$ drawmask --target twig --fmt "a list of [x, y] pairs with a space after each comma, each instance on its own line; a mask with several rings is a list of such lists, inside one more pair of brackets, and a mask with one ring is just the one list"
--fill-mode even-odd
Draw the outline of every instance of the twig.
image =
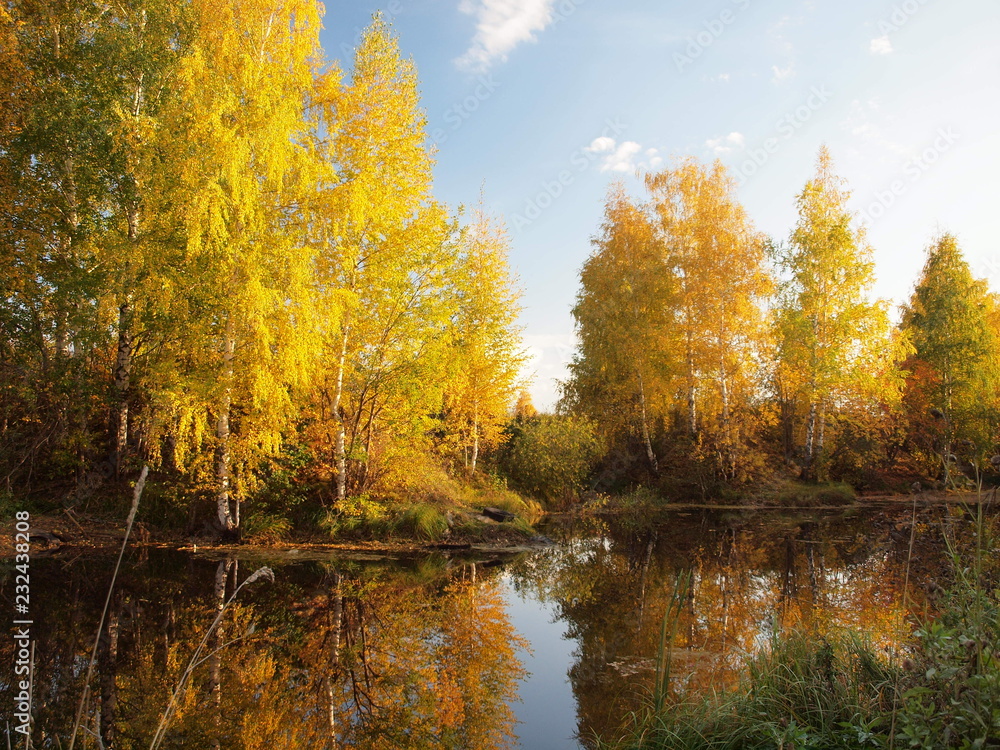
[[235, 599], [242, 588], [262, 578], [274, 582], [274, 573], [270, 568], [265, 566], [257, 570], [238, 586], [231, 596], [225, 603], [204, 635], [195, 651], [191, 657], [173, 692], [169, 703], [162, 716], [150, 746], [150, 750], [155, 750], [164, 739], [176, 706], [179, 700], [186, 690], [187, 683], [196, 666], [202, 662], [199, 658], [210, 637], [221, 621], [226, 610]]
[[78, 521], [74, 517], [71, 509], [65, 508], [63, 511], [67, 516], [77, 527], [82, 533], [86, 534], [86, 532]]
[[77, 711], [69, 746], [69, 750], [73, 750], [86, 702], [89, 696], [90, 684], [100, 640], [115, 584], [124, 554], [137, 512], [139, 502], [148, 474], [148, 466], [144, 466], [134, 489], [132, 504], [127, 520], [126, 531], [108, 590], [103, 610], [100, 619], [84, 683], [83, 689]]

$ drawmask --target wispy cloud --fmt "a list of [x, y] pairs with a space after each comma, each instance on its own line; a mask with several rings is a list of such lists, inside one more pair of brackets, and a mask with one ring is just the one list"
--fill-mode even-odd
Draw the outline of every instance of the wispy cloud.
[[650, 170], [658, 168], [663, 162], [656, 148], [649, 148], [644, 151], [645, 160], [638, 158], [643, 152], [643, 147], [635, 141], [626, 141], [619, 143], [606, 135], [595, 139], [583, 150], [589, 153], [604, 155], [599, 168], [601, 172], [633, 172], [639, 169]]
[[790, 77], [794, 74], [794, 65], [790, 63], [785, 67], [783, 68], [776, 65], [772, 67], [772, 81], [776, 83], [780, 82]]
[[870, 52], [874, 55], [887, 55], [893, 53], [893, 47], [888, 35], [887, 34], [880, 37], [872, 39], [870, 43]]
[[522, 42], [536, 40], [536, 32], [542, 31], [553, 21], [555, 0], [460, 0], [459, 11], [476, 17], [476, 31], [469, 49], [454, 62], [460, 69], [475, 73], [483, 73], [497, 62], [505, 61], [509, 52]]
[[721, 156], [743, 148], [745, 144], [745, 138], [740, 132], [731, 132], [730, 134], [714, 139], [710, 139], [706, 141], [705, 145], [712, 150], [716, 156]]
[[893, 153], [904, 158], [911, 152], [907, 145], [886, 134], [888, 132], [899, 132], [898, 124], [881, 112], [879, 102], [872, 99], [866, 101], [856, 100], [851, 101], [849, 116], [842, 122], [842, 127], [860, 143], [867, 143], [871, 146], [877, 147], [878, 152], [882, 154]]

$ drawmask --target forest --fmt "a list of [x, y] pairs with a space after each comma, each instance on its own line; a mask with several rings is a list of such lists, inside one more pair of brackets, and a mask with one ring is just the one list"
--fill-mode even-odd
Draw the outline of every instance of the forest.
[[424, 476], [424, 465], [474, 474], [480, 453], [496, 444], [515, 393], [522, 357], [517, 319], [519, 290], [508, 267], [505, 229], [483, 209], [448, 208], [433, 197], [432, 160], [412, 62], [401, 57], [394, 34], [379, 15], [364, 32], [349, 71], [323, 57], [318, 39], [321, 7], [317, 2], [243, 2], [221, 9], [213, 2], [144, 1], [139, 3], [4, 4], [0, 11], [0, 254], [0, 469], [8, 497], [57, 497], [70, 506], [109, 491], [148, 463], [172, 490], [168, 505], [213, 515], [220, 531], [239, 530], [243, 503], [277, 484], [286, 491], [281, 514], [300, 498], [292, 490], [308, 485], [315, 506], [328, 509], [379, 490], [405, 493]]
[[787, 240], [776, 241], [758, 232], [735, 196], [735, 183], [721, 164], [706, 165], [690, 158], [645, 179], [646, 198], [637, 202], [619, 185], [609, 190], [603, 224], [581, 273], [581, 287], [573, 312], [580, 340], [560, 407], [591, 420], [607, 453], [602, 460], [607, 482], [642, 481], [671, 494], [714, 496], [773, 477], [775, 472], [809, 481], [841, 481], [859, 489], [906, 492], [920, 487], [970, 488], [1000, 466], [997, 450], [1000, 421], [1000, 301], [984, 280], [975, 280], [953, 234], [943, 233], [929, 241], [924, 268], [896, 324], [887, 300], [873, 299], [873, 251], [849, 207], [850, 193], [825, 147], [819, 151], [814, 175], [796, 196], [798, 219]]
[[163, 524], [188, 528], [207, 519], [222, 533], [267, 527], [279, 535], [302, 523], [330, 531], [371, 526], [420, 502], [438, 515], [413, 523], [433, 531], [449, 503], [481, 496], [527, 509], [507, 488], [555, 507], [644, 487], [667, 499], [745, 499], [786, 482], [844, 482], [856, 489], [906, 493], [913, 485], [958, 489], [996, 471], [1000, 416], [1000, 305], [985, 281], [974, 278], [952, 234], [930, 238], [923, 271], [896, 322], [888, 301], [873, 298], [873, 252], [850, 207], [850, 193], [825, 147], [797, 199], [798, 219], [787, 238], [772, 239], [755, 229], [724, 166], [688, 157], [644, 176], [641, 199], [612, 184], [573, 308], [579, 343], [555, 414], [538, 414], [527, 396], [517, 280], [508, 263], [509, 237], [481, 194], [473, 208], [445, 206], [432, 195], [433, 156], [414, 67], [381, 15], [364, 31], [350, 65], [326, 59], [318, 40], [322, 6], [309, 0], [284, 3], [145, 0], [125, 5], [75, 0], [64, 4], [3, 4], [0, 15], [0, 461], [3, 500], [59, 508], [118, 498], [143, 464], [154, 470], [154, 504]]

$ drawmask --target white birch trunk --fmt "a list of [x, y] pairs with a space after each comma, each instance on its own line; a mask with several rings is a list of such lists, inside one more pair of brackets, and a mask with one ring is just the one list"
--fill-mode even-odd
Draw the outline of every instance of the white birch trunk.
[[230, 416], [234, 369], [234, 338], [232, 317], [226, 323], [223, 346], [223, 366], [222, 370], [223, 388], [216, 425], [216, 451], [215, 462], [217, 489], [217, 503], [218, 519], [222, 530], [231, 532], [239, 527], [239, 499], [233, 499], [230, 487], [231, 482], [230, 471]]

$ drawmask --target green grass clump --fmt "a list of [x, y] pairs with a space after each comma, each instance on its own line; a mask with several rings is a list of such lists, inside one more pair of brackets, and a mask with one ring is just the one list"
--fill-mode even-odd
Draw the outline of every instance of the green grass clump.
[[759, 750], [779, 748], [849, 748], [882, 747], [876, 742], [880, 732], [888, 728], [888, 717], [892, 710], [896, 671], [887, 665], [870, 645], [848, 632], [823, 636], [794, 632], [775, 639], [770, 649], [751, 660], [739, 688], [711, 699], [676, 703], [643, 719], [635, 735], [617, 746], [638, 750], [657, 750], [661, 748], [715, 748]]
[[445, 514], [431, 504], [419, 503], [404, 509], [397, 517], [394, 524], [396, 530], [417, 538], [433, 541], [440, 539], [450, 527]]
[[782, 505], [798, 507], [810, 507], [836, 505], [848, 505], [856, 502], [856, 493], [850, 485], [840, 482], [835, 483], [821, 483], [817, 484], [791, 483], [777, 493], [777, 502]]
[[291, 522], [286, 518], [277, 514], [265, 513], [252, 513], [243, 519], [243, 537], [253, 544], [274, 544], [281, 541], [291, 531]]

